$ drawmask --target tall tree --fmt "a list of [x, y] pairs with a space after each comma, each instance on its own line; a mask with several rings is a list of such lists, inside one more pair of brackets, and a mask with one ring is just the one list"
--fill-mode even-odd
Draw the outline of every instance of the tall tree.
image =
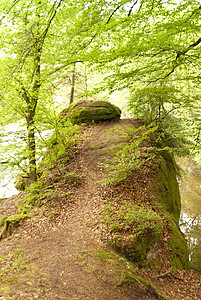
[[[26, 120], [28, 144], [29, 176], [32, 182], [36, 181], [37, 177], [36, 172], [36, 152], [35, 129], [35, 115], [40, 95], [41, 81], [41, 75], [42, 57], [47, 35], [48, 35], [51, 25], [62, 3], [62, 0], [56, 1], [52, 4], [43, 3], [44, 1], [37, 0], [29, 3], [22, 1], [14, 6], [15, 10], [11, 16], [7, 16], [3, 29], [2, 36], [3, 34], [4, 57], [3, 61], [4, 71], [2, 78], [2, 85], [5, 89], [4, 97], [8, 96], [7, 92], [12, 93], [12, 98], [17, 97], [20, 101], [17, 106], [15, 101], [12, 105], [16, 107], [16, 109]], [[7, 75], [7, 80], [5, 83], [6, 77]]]
[[[153, 117], [162, 120], [171, 114], [175, 114], [176, 110], [180, 110], [180, 118], [182, 122], [186, 118], [196, 121], [192, 111], [198, 110], [200, 94], [200, 72], [201, 54], [200, 20], [201, 10], [200, 1], [196, 0], [192, 1], [188, 0], [182, 1], [166, 1], [158, 0], [154, 1], [146, 0], [144, 1], [136, 1], [125, 6], [122, 0], [120, 4], [108, 20], [107, 26], [107, 36], [101, 46], [97, 47], [94, 45], [93, 53], [97, 59], [97, 63], [100, 69], [106, 74], [104, 81], [101, 85], [101, 90], [104, 86], [111, 92], [117, 90], [128, 89], [131, 95], [130, 102], [132, 109], [142, 117], [142, 113], [146, 111], [149, 120], [153, 121]], [[198, 127], [200, 121], [197, 115]]]
[[84, 61], [88, 47], [97, 35], [104, 15], [108, 13], [107, 8], [104, 13], [102, 8], [109, 5], [107, 1], [82, 1], [60, 0], [49, 1], [43, 0], [28, 0], [15, 1], [8, 8], [8, 3], [6, 0], [2, 2], [2, 22], [0, 30], [1, 42], [0, 74], [1, 96], [1, 112], [14, 115], [19, 119], [25, 117], [27, 129], [27, 137], [29, 168], [28, 172], [32, 182], [36, 180], [37, 176], [36, 171], [36, 140], [35, 136], [36, 122], [38, 112], [45, 103], [48, 96], [49, 86], [56, 82], [58, 79], [60, 72], [79, 61]]

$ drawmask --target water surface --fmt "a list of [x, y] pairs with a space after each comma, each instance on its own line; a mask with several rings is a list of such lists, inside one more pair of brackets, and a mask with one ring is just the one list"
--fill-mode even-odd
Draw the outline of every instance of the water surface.
[[180, 181], [180, 190], [182, 206], [182, 211], [180, 221], [181, 230], [185, 235], [189, 247], [190, 255], [189, 257], [190, 261], [190, 265], [192, 269], [200, 273], [201, 273], [201, 167], [190, 158], [178, 158], [177, 162], [181, 169], [182, 177], [179, 181]]

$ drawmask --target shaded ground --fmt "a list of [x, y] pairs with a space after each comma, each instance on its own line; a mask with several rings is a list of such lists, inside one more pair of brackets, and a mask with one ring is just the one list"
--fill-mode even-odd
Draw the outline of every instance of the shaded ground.
[[[142, 277], [156, 287], [159, 293], [155, 292], [153, 287], [146, 286], [135, 279], [128, 262], [118, 257], [108, 259], [104, 254], [110, 251], [102, 240], [102, 225], [100, 221], [102, 208], [105, 203], [105, 188], [98, 183], [105, 175], [102, 169], [97, 167], [97, 163], [105, 153], [104, 149], [106, 144], [114, 142], [116, 134], [112, 134], [109, 139], [104, 130], [119, 125], [126, 128], [130, 120], [123, 120], [117, 123], [113, 123], [89, 126], [83, 134], [88, 137], [80, 146], [76, 160], [70, 167], [73, 172], [77, 171], [82, 177], [82, 184], [72, 187], [71, 192], [66, 196], [61, 197], [61, 189], [55, 188], [57, 202], [53, 202], [49, 205], [45, 205], [35, 211], [33, 218], [25, 221], [14, 231], [13, 235], [1, 241], [0, 246], [0, 299], [43, 299], [52, 300], [57, 299], [68, 300], [83, 300], [88, 299], [92, 300], [125, 299], [163, 299], [157, 295], [165, 295], [166, 299], [201, 299], [201, 276], [190, 272], [179, 271], [174, 273], [180, 278], [178, 279], [169, 274], [159, 279], [155, 276], [169, 270], [152, 271], [135, 266], [135, 274]], [[1, 216], [17, 213], [16, 200], [21, 196], [15, 196], [0, 202], [1, 208]], [[125, 280], [130, 284], [124, 284]]]

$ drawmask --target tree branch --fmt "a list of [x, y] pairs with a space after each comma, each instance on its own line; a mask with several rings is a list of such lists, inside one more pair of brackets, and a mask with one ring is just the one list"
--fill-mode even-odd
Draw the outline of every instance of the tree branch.
[[74, 60], [76, 61], [67, 62], [64, 64], [63, 64], [59, 67], [58, 67], [54, 70], [47, 74], [49, 75], [46, 76], [50, 77], [49, 76], [54, 74], [57, 73], [57, 72], [62, 70], [66, 67], [74, 64], [79, 62], [82, 63], [84, 62], [81, 60]]
[[132, 6], [131, 7], [128, 14], [128, 18], [130, 16], [135, 5], [137, 4], [138, 0], [136, 0]]
[[176, 60], [182, 55], [184, 55], [193, 48], [200, 44], [201, 42], [201, 38], [199, 38], [196, 42], [192, 43], [186, 50], [182, 51], [178, 51], [177, 53]]
[[[51, 24], [53, 20], [54, 19], [56, 14], [59, 9], [59, 8], [64, 0], [60, 0], [51, 17], [50, 18], [50, 19], [47, 25], [45, 30], [44, 31], [41, 36], [41, 40], [42, 38], [43, 42], [47, 34]], [[53, 10], [57, 2], [57, 0], [56, 0], [53, 5], [52, 7], [52, 11]]]
[[184, 23], [186, 23], [190, 20], [192, 16], [198, 12], [200, 9], [201, 11], [201, 6], [198, 7], [198, 8], [194, 10], [188, 18]]
[[[177, 51], [176, 54], [177, 54], [175, 60], [174, 60], [172, 69], [163, 77], [155, 79], [156, 80], [152, 80], [149, 82], [155, 82], [161, 80], [163, 80], [170, 76], [180, 64], [177, 60], [181, 57], [180, 56], [184, 55], [193, 48], [197, 46], [201, 43], [201, 37], [199, 38], [198, 39], [198, 40], [187, 47], [186, 50], [182, 51]], [[163, 51], [168, 51], [168, 49], [163, 49], [161, 50], [155, 54], [154, 53], [153, 57]]]
[[33, 42], [21, 55], [21, 56], [19, 60], [19, 65], [18, 65], [14, 68], [13, 73], [14, 73], [16, 69], [20, 66], [24, 66], [23, 65], [26, 59], [30, 54], [30, 53], [35, 46], [36, 48], [36, 44], [40, 41], [41, 45], [41, 51], [47, 34], [52, 22], [55, 17], [56, 14], [59, 9], [59, 8], [64, 0], [59, 0], [59, 2], [56, 8], [55, 7], [58, 0], [55, 0], [54, 4], [52, 6], [50, 11], [49, 12], [49, 20], [45, 29], [41, 35], [36, 39]]
[[0, 20], [0, 24], [1, 24], [3, 20], [9, 13], [15, 5], [19, 2], [21, 1], [19, 0], [15, 0], [13, 4], [13, 6], [12, 4], [10, 8], [8, 8], [8, 9]]
[[125, 4], [122, 4], [118, 6], [111, 14], [108, 19], [106, 23], [107, 25], [109, 23], [112, 17], [118, 9], [124, 5]]
[[175, 278], [181, 281], [185, 281], [184, 280], [176, 275], [171, 271], [168, 271], [160, 275], [156, 275], [157, 278], [161, 278], [167, 276], [169, 274], [173, 276]]
[[15, 78], [15, 80], [19, 83], [20, 87], [20, 89], [17, 88], [17, 90], [19, 93], [20, 94], [21, 94], [27, 104], [31, 103], [30, 102], [30, 96], [28, 95], [28, 91], [27, 91], [22, 83], [19, 79]]

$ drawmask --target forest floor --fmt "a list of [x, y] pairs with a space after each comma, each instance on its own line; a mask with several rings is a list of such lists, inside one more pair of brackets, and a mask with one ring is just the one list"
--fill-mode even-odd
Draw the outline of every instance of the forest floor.
[[[62, 196], [61, 186], [66, 186], [55, 180], [54, 194], [58, 200], [43, 205], [32, 212], [33, 217], [25, 220], [14, 231], [12, 235], [1, 240], [0, 245], [0, 299], [13, 299], [26, 300], [30, 299], [65, 300], [75, 300], [144, 299], [167, 299], [171, 300], [194, 299], [201, 299], [201, 275], [188, 271], [180, 270], [174, 271], [167, 269], [152, 271], [147, 268], [139, 268], [136, 263], [134, 270], [134, 276], [131, 272], [129, 263], [119, 256], [115, 256], [114, 252], [106, 246], [102, 236], [102, 225], [101, 220], [102, 208], [105, 204], [105, 187], [99, 183], [105, 176], [104, 170], [97, 166], [102, 154], [101, 150], [109, 141], [104, 140], [105, 136], [105, 130], [117, 125], [126, 127], [128, 120], [123, 120], [118, 123], [99, 124], [87, 127], [87, 139], [81, 143], [75, 160], [70, 167], [73, 172], [77, 172], [82, 176], [81, 183], [68, 189], [67, 193], [65, 187]], [[18, 214], [19, 199], [23, 199], [24, 193], [9, 198], [0, 200], [0, 218], [6, 215]], [[143, 284], [137, 277], [143, 278], [148, 284]], [[61, 166], [60, 173], [65, 171]], [[156, 277], [161, 274], [165, 276]]]

